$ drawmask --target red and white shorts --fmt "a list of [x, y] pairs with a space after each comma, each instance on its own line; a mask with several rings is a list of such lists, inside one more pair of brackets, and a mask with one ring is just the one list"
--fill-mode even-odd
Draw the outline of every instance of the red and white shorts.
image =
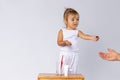
[[64, 66], [67, 65], [68, 65], [69, 69], [68, 67], [68, 74], [77, 74], [78, 60], [78, 52], [67, 52], [64, 51], [60, 52], [59, 60], [58, 63], [59, 61], [58, 66], [58, 72], [59, 74], [63, 74], [64, 72]]

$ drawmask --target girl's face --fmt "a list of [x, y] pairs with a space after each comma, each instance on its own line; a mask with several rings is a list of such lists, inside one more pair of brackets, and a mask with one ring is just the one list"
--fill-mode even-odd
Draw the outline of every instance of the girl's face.
[[79, 21], [79, 15], [75, 14], [77, 15], [71, 14], [68, 16], [67, 22], [66, 20], [65, 23], [67, 27], [67, 29], [73, 30], [76, 29], [77, 25], [78, 27]]

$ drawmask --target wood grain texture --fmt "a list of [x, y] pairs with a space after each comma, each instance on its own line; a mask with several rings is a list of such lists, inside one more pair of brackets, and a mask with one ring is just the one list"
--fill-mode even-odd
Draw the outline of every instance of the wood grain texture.
[[38, 76], [38, 80], [84, 80], [84, 78], [82, 74], [77, 74], [65, 76], [64, 75], [60, 75], [52, 73], [40, 73]]

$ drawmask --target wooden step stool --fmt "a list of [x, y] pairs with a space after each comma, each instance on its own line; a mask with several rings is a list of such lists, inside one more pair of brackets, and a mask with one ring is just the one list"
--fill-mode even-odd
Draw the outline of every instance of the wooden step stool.
[[60, 75], [52, 73], [40, 73], [38, 76], [38, 80], [84, 80], [84, 77], [80, 74], [68, 75], [69, 76]]

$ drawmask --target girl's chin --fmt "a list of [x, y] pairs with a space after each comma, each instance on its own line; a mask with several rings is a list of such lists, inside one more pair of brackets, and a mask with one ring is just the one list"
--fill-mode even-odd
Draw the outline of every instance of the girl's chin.
[[78, 28], [76, 27], [76, 26], [72, 28], [74, 29]]

